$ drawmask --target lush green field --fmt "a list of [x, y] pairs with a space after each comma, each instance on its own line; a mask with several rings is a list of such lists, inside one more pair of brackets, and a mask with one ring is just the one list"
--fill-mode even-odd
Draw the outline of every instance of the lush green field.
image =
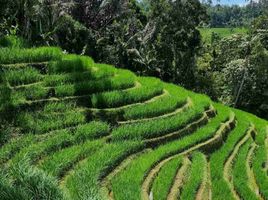
[[227, 37], [232, 35], [235, 34], [246, 34], [248, 31], [248, 29], [244, 28], [200, 28], [199, 30], [201, 34], [202, 38], [202, 40], [206, 43], [210, 43], [211, 41], [211, 37], [213, 33], [215, 33], [221, 38]]
[[[96, 63], [89, 57], [63, 54], [59, 48], [45, 48], [28, 49], [0, 49], [0, 120], [9, 124], [8, 129], [0, 133], [0, 200], [152, 200], [176, 200], [207, 200], [268, 199], [268, 122], [250, 114], [212, 102], [207, 96], [194, 93], [178, 86], [165, 83], [153, 77], [138, 77], [130, 71], [119, 69], [109, 65]], [[224, 37], [232, 33], [227, 30], [216, 30]], [[213, 30], [201, 30], [204, 38], [208, 36]], [[236, 32], [246, 32], [237, 28]]]

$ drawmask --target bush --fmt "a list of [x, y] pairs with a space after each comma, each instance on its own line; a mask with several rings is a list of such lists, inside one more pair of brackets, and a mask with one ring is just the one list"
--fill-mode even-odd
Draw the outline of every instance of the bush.
[[27, 45], [25, 40], [19, 37], [14, 36], [12, 35], [8, 35], [10, 36], [5, 36], [0, 38], [0, 49], [1, 47], [16, 48], [25, 48], [29, 46]]

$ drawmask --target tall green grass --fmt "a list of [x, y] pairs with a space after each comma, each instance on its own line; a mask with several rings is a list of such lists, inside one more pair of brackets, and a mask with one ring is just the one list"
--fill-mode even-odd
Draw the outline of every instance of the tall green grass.
[[209, 106], [209, 102], [201, 101], [199, 102], [197, 101], [193, 108], [191, 108], [182, 113], [177, 114], [166, 118], [161, 118], [148, 121], [131, 124], [122, 125], [113, 131], [112, 136], [113, 140], [137, 139], [148, 139], [158, 137], [170, 133], [180, 130], [188, 124], [201, 117], [203, 113]]
[[28, 100], [30, 101], [32, 100], [36, 100], [45, 99], [49, 97], [49, 88], [44, 87], [40, 84], [36, 85], [32, 85], [29, 87], [24, 87], [14, 90], [13, 93], [19, 96], [16, 96], [21, 98], [21, 102]]
[[126, 169], [120, 172], [117, 176], [112, 179], [112, 190], [114, 193], [114, 198], [118, 200], [126, 200], [124, 199], [133, 200], [137, 200], [141, 199], [141, 186], [146, 174], [148, 174], [149, 170], [156, 165], [159, 161], [164, 159], [175, 154], [182, 152], [199, 143], [209, 139], [213, 137], [215, 133], [218, 129], [221, 122], [227, 121], [229, 114], [229, 109], [222, 107], [218, 107], [219, 114], [209, 122], [206, 126], [202, 127], [192, 134], [186, 136], [180, 139], [161, 146], [147, 153], [143, 154], [134, 160], [128, 165]]
[[[65, 181], [64, 187], [66, 188], [66, 195], [71, 199], [75, 200], [88, 199], [101, 200], [109, 198], [103, 194], [100, 189], [100, 185], [99, 180], [104, 176], [108, 174], [111, 170], [115, 168], [116, 165], [129, 155], [141, 148], [143, 145], [139, 143], [135, 142], [125, 142], [123, 143], [111, 143], [106, 145], [99, 151], [92, 155], [85, 161], [79, 165], [75, 167], [73, 172]], [[129, 195], [127, 199], [129, 199]]]
[[265, 164], [267, 161], [267, 157], [268, 153], [267, 146], [266, 147], [265, 141], [267, 141], [268, 134], [267, 125], [268, 127], [267, 121], [262, 120], [258, 118], [255, 117], [251, 120], [253, 120], [256, 126], [256, 128], [258, 132], [255, 142], [259, 145], [256, 149], [254, 153], [254, 156], [252, 160], [252, 167], [255, 177], [257, 184], [259, 187], [260, 193], [263, 198], [264, 196], [264, 199], [268, 199], [268, 184], [267, 173], [264, 169]]
[[75, 111], [73, 111], [67, 112], [69, 111], [61, 113], [53, 114], [46, 114], [38, 113], [36, 114], [24, 113], [19, 116], [19, 125], [23, 128], [24, 132], [31, 132], [35, 134], [41, 134], [57, 129], [62, 129], [81, 124], [84, 124], [86, 121], [86, 117], [84, 113]]
[[87, 141], [87, 142], [69, 147], [59, 151], [49, 156], [45, 157], [39, 165], [39, 167], [47, 173], [55, 177], [59, 178], [63, 176], [71, 169], [75, 166], [75, 164], [101, 149], [104, 144], [102, 141]]
[[77, 72], [90, 71], [94, 65], [94, 62], [92, 58], [84, 56], [70, 55], [64, 55], [61, 60], [57, 60], [56, 62], [51, 62], [48, 66], [48, 70], [49, 74], [67, 72], [65, 73], [70, 73], [70, 72], [74, 73]]
[[244, 114], [244, 113], [237, 111], [235, 111], [236, 116], [237, 118], [238, 124], [234, 130], [230, 133], [226, 141], [220, 149], [212, 154], [210, 159], [210, 163], [212, 183], [212, 198], [215, 199], [223, 199], [221, 200], [228, 199], [234, 199], [234, 195], [233, 197], [231, 190], [231, 187], [228, 182], [224, 179], [224, 165], [230, 155], [235, 147], [235, 146], [245, 135], [247, 131], [250, 126], [250, 123]]
[[9, 82], [11, 86], [15, 86], [24, 84], [28, 84], [36, 82], [41, 81], [43, 77], [42, 76], [38, 70], [31, 67], [25, 67], [27, 68], [16, 69], [18, 70], [11, 69], [5, 70], [3, 76], [4, 74], [5, 79]]
[[28, 146], [37, 141], [37, 139], [34, 135], [30, 134], [29, 134], [26, 136], [13, 139], [10, 140], [9, 143], [8, 143], [4, 145], [0, 148], [0, 165], [6, 162], [13, 156], [22, 149]]
[[[25, 200], [32, 199], [50, 199], [61, 200], [63, 199], [63, 195], [61, 191], [57, 185], [57, 182], [53, 177], [49, 176], [42, 171], [28, 165], [28, 163], [25, 157], [25, 159], [20, 160], [18, 164], [12, 168], [10, 172], [10, 176], [11, 176], [13, 181], [12, 186], [22, 190], [19, 190], [24, 192], [21, 194], [25, 194]], [[18, 194], [11, 194], [14, 195], [13, 199], [17, 198]], [[6, 192], [1, 190], [1, 193]]]
[[45, 104], [43, 108], [40, 108], [39, 112], [42, 112], [44, 114], [50, 114], [64, 112], [69, 111], [73, 111], [78, 109], [77, 103], [75, 102], [52, 102]]
[[155, 101], [144, 104], [131, 107], [124, 109], [124, 119], [129, 120], [133, 120], [146, 118], [158, 116], [174, 111], [176, 109], [186, 103], [188, 94], [187, 91], [174, 85], [169, 84], [165, 84], [164, 87], [166, 91], [167, 89], [168, 94], [167, 95], [160, 98]]
[[36, 48], [27, 49], [7, 48], [0, 48], [0, 64], [7, 64], [24, 63], [43, 62], [54, 60], [58, 60], [62, 58], [62, 53], [61, 49], [54, 47], [40, 47]]
[[248, 177], [246, 165], [247, 157], [249, 151], [253, 142], [252, 138], [250, 138], [241, 148], [236, 158], [233, 169], [233, 181], [235, 189], [241, 198], [244, 199], [256, 200], [260, 198], [250, 189], [249, 185], [251, 177]]
[[174, 177], [175, 177], [177, 172], [180, 168], [182, 165], [182, 161], [183, 161], [182, 157], [178, 157], [171, 160], [162, 167], [154, 181], [152, 187], [152, 195], [154, 199], [161, 200], [166, 200], [170, 190], [174, 181]]
[[189, 178], [182, 188], [182, 192], [180, 196], [180, 199], [183, 200], [194, 200], [196, 197], [197, 192], [201, 185], [204, 178], [204, 171], [205, 173], [207, 163], [205, 155], [199, 152], [195, 152], [192, 156], [192, 163], [191, 168], [189, 172]]
[[103, 93], [94, 94], [91, 99], [91, 104], [92, 102], [93, 107], [100, 108], [109, 108], [121, 106], [133, 103], [137, 103], [148, 100], [156, 96], [156, 95], [160, 95], [163, 91], [163, 85], [160, 81], [159, 79], [151, 78], [139, 78], [138, 80], [141, 84], [143, 86], [129, 90], [105, 92]]
[[124, 71], [124, 74], [123, 72], [118, 76], [113, 77], [94, 81], [89, 81], [79, 82], [72, 84], [62, 85], [55, 87], [55, 93], [57, 97], [71, 96], [82, 95], [100, 92], [104, 91], [115, 90], [126, 89], [134, 86], [135, 84], [135, 77], [132, 73]]
[[42, 139], [38, 142], [32, 144], [24, 148], [13, 157], [12, 160], [13, 165], [19, 162], [22, 158], [26, 157], [30, 163], [34, 163], [39, 160], [46, 156], [50, 155], [62, 149], [75, 145], [83, 143], [88, 140], [92, 140], [108, 135], [109, 131], [109, 127], [106, 123], [94, 121], [86, 125], [81, 126], [71, 132], [70, 130], [61, 130], [49, 135], [44, 135]]
[[94, 80], [98, 80], [111, 77], [115, 75], [116, 71], [115, 68], [104, 68], [106, 69], [102, 69], [95, 71], [93, 71], [89, 70], [84, 72], [64, 73], [53, 74], [47, 75], [44, 77], [44, 81], [46, 86], [54, 86], [67, 84], [85, 81]]
[[266, 200], [268, 196], [268, 184], [267, 173], [264, 169], [263, 167], [265, 162], [267, 162], [266, 158], [267, 156], [267, 148], [264, 146], [259, 146], [255, 152], [255, 155], [253, 159], [253, 168], [254, 174], [256, 178], [256, 181], [258, 185], [260, 190], [260, 193]]

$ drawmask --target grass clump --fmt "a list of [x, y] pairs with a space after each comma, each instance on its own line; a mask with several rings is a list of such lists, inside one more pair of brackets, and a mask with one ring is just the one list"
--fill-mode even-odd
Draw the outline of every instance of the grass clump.
[[44, 158], [40, 164], [39, 167], [47, 173], [55, 177], [63, 177], [68, 171], [69, 170], [74, 167], [74, 165], [83, 159], [94, 153], [98, 150], [101, 149], [104, 144], [100, 141], [88, 141], [83, 144], [75, 145], [56, 152], [53, 154]]
[[13, 139], [6, 144], [1, 147], [0, 152], [0, 165], [7, 161], [18, 152], [25, 147], [26, 147], [37, 141], [37, 139], [34, 135], [30, 134], [26, 135], [28, 136], [21, 137], [14, 139]]
[[65, 181], [64, 185], [68, 190], [68, 194], [67, 194], [70, 198], [74, 200], [87, 199], [102, 200], [107, 198], [100, 190], [99, 180], [106, 175], [121, 161], [129, 155], [135, 152], [143, 146], [141, 143], [133, 142], [126, 142], [124, 143], [111, 143], [106, 145], [94, 154], [90, 156], [87, 160], [79, 165], [74, 169], [74, 173], [69, 176]]
[[92, 71], [78, 72], [71, 73], [53, 74], [45, 76], [44, 81], [46, 86], [51, 86], [51, 87], [60, 85], [69, 84], [73, 84], [77, 82], [81, 82], [91, 80], [98, 80], [102, 79], [109, 78], [115, 75], [115, 70], [109, 70], [109, 69], [106, 71], [96, 71], [90, 72]]
[[39, 111], [47, 114], [49, 114], [64, 112], [69, 111], [73, 111], [77, 109], [78, 109], [76, 102], [53, 102], [45, 104], [45, 106]]
[[70, 73], [81, 72], [89, 70], [90, 71], [94, 65], [94, 62], [90, 57], [73, 55], [64, 55], [62, 59], [55, 62], [51, 62], [48, 67], [49, 74], [58, 73], [63, 73], [61, 72]]
[[174, 85], [169, 84], [165, 84], [164, 87], [168, 94], [156, 100], [149, 103], [144, 104], [131, 107], [124, 109], [124, 119], [127, 120], [133, 120], [159, 116], [173, 111], [184, 104], [187, 100], [187, 96], [188, 94], [185, 90]]
[[[36, 100], [45, 99], [49, 97], [49, 88], [44, 87], [40, 84], [36, 85], [32, 85], [29, 87], [23, 87], [15, 90], [13, 93], [15, 95], [14, 98], [15, 99], [17, 98], [22, 100], [19, 100], [22, 102], [26, 100], [31, 101]], [[19, 101], [18, 99], [17, 101]]]
[[0, 64], [8, 64], [25, 63], [44, 62], [45, 62], [53, 60], [57, 60], [61, 59], [62, 55], [62, 53], [61, 49], [54, 47], [40, 47], [36, 48], [27, 49], [9, 48], [0, 48]]
[[250, 189], [249, 185], [250, 181], [250, 177], [248, 177], [247, 168], [246, 166], [247, 156], [253, 142], [253, 140], [251, 137], [240, 149], [235, 161], [233, 169], [233, 181], [235, 189], [241, 198], [244, 199], [256, 200], [259, 199], [257, 195]]
[[202, 183], [203, 179], [205, 178], [204, 176], [204, 172], [206, 169], [207, 162], [206, 159], [205, 155], [199, 152], [194, 152], [196, 153], [193, 153], [191, 161], [192, 161], [191, 167], [189, 173], [189, 177], [185, 184], [183, 186], [182, 191], [180, 197], [180, 199], [185, 200], [190, 200], [195, 199], [197, 192]]
[[23, 128], [24, 132], [31, 132], [35, 134], [43, 134], [47, 132], [59, 129], [62, 129], [74, 126], [81, 124], [85, 124], [86, 120], [85, 114], [75, 111], [71, 111], [69, 112], [62, 112], [64, 113], [53, 114], [49, 115], [49, 114], [36, 113], [30, 114], [32, 113], [25, 113], [20, 115], [19, 118], [19, 125]]
[[253, 120], [256, 126], [256, 128], [258, 132], [255, 142], [259, 145], [254, 152], [254, 156], [252, 160], [252, 167], [255, 177], [258, 187], [259, 185], [260, 194], [264, 197], [268, 197], [268, 186], [267, 171], [264, 170], [265, 163], [267, 162], [267, 158], [268, 152], [267, 148], [268, 142], [268, 125], [266, 121], [259, 119], [255, 117], [251, 120]]
[[93, 107], [98, 108], [108, 108], [117, 107], [133, 103], [137, 103], [148, 100], [162, 93], [163, 91], [163, 86], [159, 79], [151, 78], [141, 78], [137, 80], [141, 83], [141, 87], [137, 87], [129, 90], [105, 92], [103, 93], [94, 94], [91, 99], [91, 100]]
[[30, 145], [24, 148], [17, 154], [12, 158], [13, 165], [17, 163], [26, 156], [28, 161], [32, 164], [41, 159], [56, 152], [74, 145], [78, 145], [84, 143], [89, 140], [92, 140], [108, 135], [109, 131], [109, 125], [105, 123], [101, 122], [93, 121], [84, 126], [77, 127], [74, 131], [68, 130], [60, 130], [56, 131], [52, 134], [47, 135], [43, 135], [38, 142], [33, 143]]
[[50, 199], [61, 200], [63, 199], [63, 195], [57, 185], [57, 182], [53, 177], [49, 176], [42, 171], [28, 165], [28, 162], [24, 159], [22, 159], [17, 165], [13, 167], [10, 173], [10, 174], [13, 179], [13, 185], [17, 188], [21, 188], [24, 193], [22, 194], [26, 194], [26, 196], [25, 200], [28, 199]]
[[8, 36], [4, 36], [0, 38], [0, 47], [11, 48], [26, 48], [28, 46], [27, 42], [23, 39], [19, 37], [12, 35], [6, 35]]
[[117, 76], [110, 78], [100, 80], [79, 82], [74, 84], [71, 84], [63, 85], [55, 87], [55, 92], [57, 97], [72, 96], [74, 96], [88, 94], [105, 91], [114, 90], [126, 89], [134, 86], [135, 82], [134, 83], [135, 77], [132, 73], [126, 72], [121, 74], [119, 75], [121, 76]]
[[153, 198], [159, 200], [166, 200], [168, 196], [169, 192], [171, 188], [175, 177], [178, 170], [181, 168], [183, 161], [182, 157], [178, 157], [171, 160], [162, 167], [154, 181], [152, 187]]
[[42, 80], [43, 77], [42, 76], [38, 70], [31, 67], [25, 67], [27, 68], [16, 69], [18, 70], [11, 69], [4, 71], [4, 76], [11, 86], [16, 86], [25, 84], [29, 84], [37, 82]]

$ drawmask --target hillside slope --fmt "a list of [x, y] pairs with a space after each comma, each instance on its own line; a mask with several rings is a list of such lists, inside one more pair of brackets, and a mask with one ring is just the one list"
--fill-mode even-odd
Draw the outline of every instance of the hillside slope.
[[162, 82], [156, 78], [135, 76], [132, 72], [104, 64], [99, 64], [87, 57], [62, 54], [58, 48], [13, 49], [1, 48], [0, 53], [1, 85], [0, 110], [1, 122], [10, 123], [9, 130], [2, 128], [1, 139], [3, 144], [0, 149], [0, 200], [33, 199], [109, 200], [169, 199], [228, 200], [235, 199], [268, 199], [268, 122], [247, 113], [212, 102], [208, 97], [188, 91], [180, 87]]

